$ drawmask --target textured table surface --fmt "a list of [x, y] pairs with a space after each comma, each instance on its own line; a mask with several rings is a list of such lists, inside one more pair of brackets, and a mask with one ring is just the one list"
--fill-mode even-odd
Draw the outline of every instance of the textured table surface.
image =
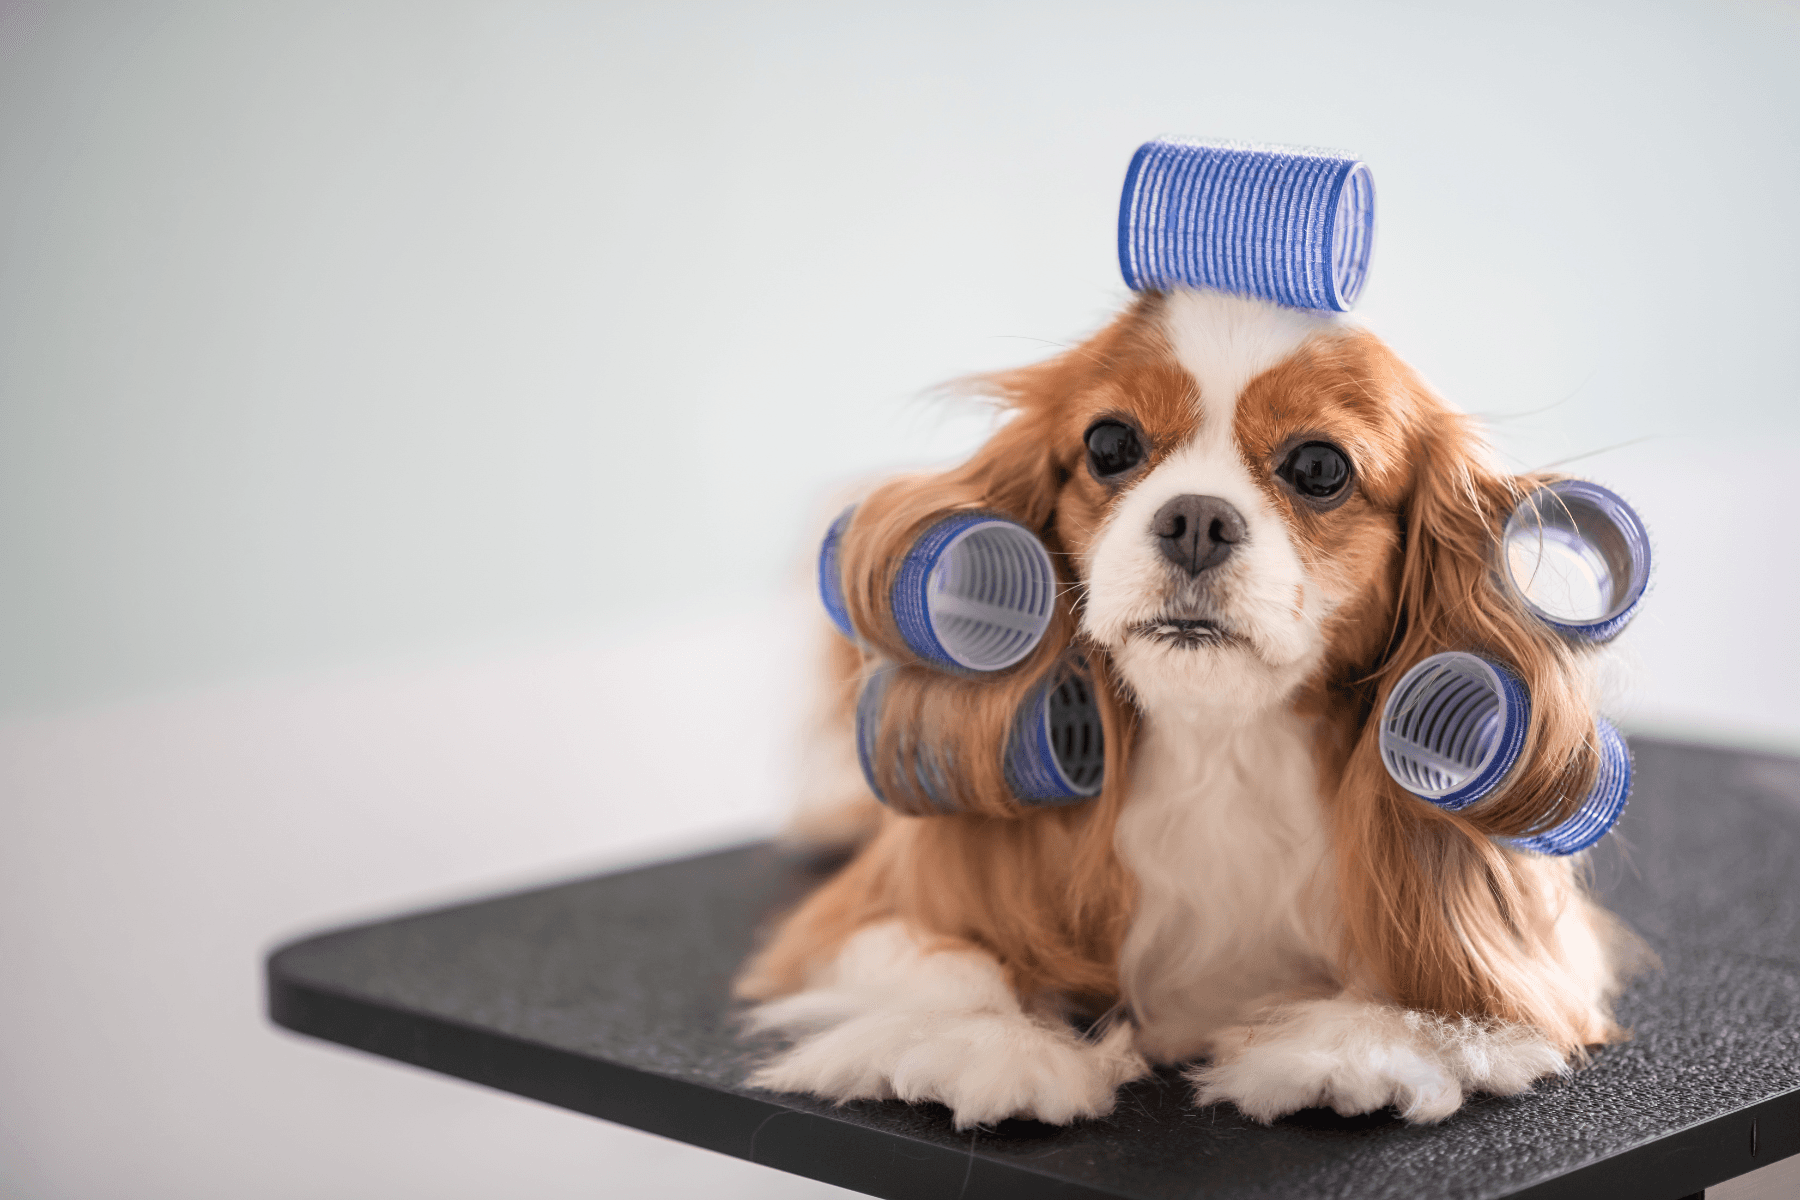
[[1061, 1130], [1025, 1121], [958, 1135], [941, 1107], [865, 1101], [841, 1107], [746, 1089], [742, 1083], [760, 1049], [736, 1037], [727, 984], [761, 923], [812, 883], [808, 869], [759, 844], [324, 934], [282, 948], [268, 960], [270, 1014], [288, 1028], [879, 1196], [1492, 1198], [1511, 1196], [1672, 1200], [1800, 1151], [1800, 761], [1638, 739], [1636, 792], [1619, 830], [1595, 856], [1598, 890], [1660, 953], [1663, 966], [1628, 989], [1620, 1009], [1636, 1040], [1604, 1050], [1586, 1070], [1518, 1098], [1477, 1097], [1443, 1126], [1413, 1129], [1385, 1115], [1353, 1119], [1312, 1111], [1263, 1128], [1225, 1107], [1195, 1108], [1172, 1073], [1127, 1086], [1112, 1117]]

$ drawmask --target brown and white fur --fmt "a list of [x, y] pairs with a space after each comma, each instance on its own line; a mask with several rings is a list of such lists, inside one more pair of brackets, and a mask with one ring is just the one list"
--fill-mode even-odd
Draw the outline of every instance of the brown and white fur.
[[[880, 602], [890, 566], [931, 515], [955, 506], [998, 510], [1041, 532], [1063, 569], [1066, 594], [1045, 645], [1011, 674], [957, 692], [955, 728], [982, 729], [1070, 646], [1084, 652], [1098, 685], [1108, 739], [1106, 789], [1086, 805], [1034, 810], [1017, 806], [973, 731], [956, 761], [978, 765], [970, 813], [923, 816], [880, 810], [858, 779], [840, 784], [839, 830], [867, 821], [875, 831], [849, 864], [786, 919], [739, 979], [753, 1026], [790, 1039], [752, 1082], [837, 1099], [894, 1097], [947, 1104], [959, 1129], [1017, 1116], [1059, 1123], [1109, 1112], [1116, 1087], [1161, 1063], [1189, 1063], [1199, 1104], [1227, 1100], [1262, 1122], [1314, 1105], [1352, 1114], [1393, 1106], [1410, 1121], [1441, 1121], [1471, 1092], [1518, 1093], [1622, 1034], [1608, 1008], [1630, 940], [1584, 894], [1577, 861], [1524, 854], [1496, 839], [1552, 825], [1574, 811], [1595, 770], [1588, 658], [1535, 624], [1492, 581], [1494, 538], [1516, 499], [1548, 477], [1509, 477], [1490, 466], [1480, 435], [1372, 334], [1346, 321], [1210, 292], [1146, 293], [1096, 337], [1050, 361], [990, 381], [1014, 412], [970, 462], [944, 473], [898, 479], [867, 496], [843, 545], [851, 611], [867, 641], [833, 650], [834, 702], [813, 752], [827, 777], [852, 773], [851, 702], [864, 671], [905, 653]], [[1429, 653], [1471, 649], [1511, 664], [1531, 690], [1534, 717], [1521, 760], [1501, 795], [1454, 815], [1400, 791], [1379, 763], [1375, 714], [1398, 675]], [[1165, 502], [1182, 495], [1223, 498], [1242, 516], [1245, 534], [1222, 566], [1191, 578], [1160, 554], [1151, 522]], [[1326, 506], [1305, 498], [1276, 472], [1293, 445], [1319, 439], [1343, 448], [1354, 472], [1344, 495]], [[1110, 415], [1139, 430], [1147, 459], [1115, 480], [1089, 470], [1085, 431]], [[1215, 632], [1189, 637], [1169, 617], [1204, 618]]]

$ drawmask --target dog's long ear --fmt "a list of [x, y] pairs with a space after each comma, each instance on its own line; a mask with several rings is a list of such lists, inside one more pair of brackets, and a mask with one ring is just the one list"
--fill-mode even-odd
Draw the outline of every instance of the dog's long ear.
[[[908, 549], [933, 522], [955, 509], [992, 511], [1018, 522], [1045, 540], [1055, 562], [1061, 558], [1049, 527], [1059, 483], [1051, 451], [1052, 410], [1046, 406], [1018, 409], [968, 461], [948, 471], [900, 476], [880, 486], [861, 502], [839, 545], [847, 609], [853, 624], [872, 649], [900, 663], [913, 659], [892, 614], [891, 599], [895, 578]], [[1060, 604], [1049, 634], [1021, 673], [1054, 655], [1067, 644], [1073, 625], [1066, 627], [1067, 604]]]
[[[875, 763], [890, 802], [903, 811], [935, 811], [922, 797], [906, 798], [905, 771], [893, 769], [910, 758], [909, 739], [922, 737], [956, 762], [946, 786], [954, 793], [949, 808], [989, 816], [1017, 816], [1023, 812], [1005, 781], [999, 752], [1013, 715], [1033, 688], [1065, 656], [1077, 632], [1072, 600], [1078, 580], [1070, 557], [1055, 533], [1055, 508], [1072, 453], [1065, 428], [1070, 400], [1107, 368], [1118, 344], [1138, 327], [1142, 318], [1135, 307], [1083, 344], [1040, 364], [969, 381], [1010, 410], [999, 428], [967, 462], [945, 471], [899, 477], [874, 490], [859, 506], [839, 545], [846, 608], [867, 649], [865, 670], [915, 662], [894, 620], [890, 598], [901, 561], [924, 530], [947, 512], [960, 509], [996, 512], [1030, 529], [1044, 542], [1056, 570], [1057, 597], [1048, 630], [1031, 654], [1011, 668], [973, 680], [948, 677], [923, 668], [890, 671]], [[1110, 748], [1123, 741], [1111, 693], [1099, 697]], [[1109, 748], [1109, 780], [1122, 775]]]
[[[1496, 839], [1546, 829], [1574, 815], [1595, 776], [1599, 753], [1582, 654], [1541, 625], [1511, 596], [1497, 574], [1502, 527], [1519, 498], [1547, 480], [1501, 473], [1490, 466], [1475, 425], [1415, 384], [1416, 423], [1410, 434], [1412, 477], [1403, 511], [1393, 634], [1375, 680], [1372, 710], [1360, 730], [1339, 788], [1340, 858], [1350, 952], [1375, 978], [1367, 982], [1400, 1003], [1439, 1012], [1529, 1021], [1570, 1050], [1614, 1032], [1597, 1026], [1586, 992], [1561, 959], [1552, 927], [1557, 906], [1585, 903], [1570, 883], [1567, 895], [1546, 895], [1546, 875]], [[1519, 760], [1497, 794], [1453, 814], [1404, 791], [1386, 772], [1379, 753], [1379, 716], [1391, 689], [1406, 671], [1430, 654], [1454, 650], [1481, 654], [1511, 669], [1530, 692], [1531, 717]]]
[[1547, 829], [1572, 817], [1593, 782], [1600, 757], [1589, 693], [1587, 656], [1530, 615], [1501, 580], [1501, 531], [1518, 501], [1554, 477], [1503, 475], [1488, 465], [1483, 441], [1467, 418], [1439, 407], [1419, 436], [1414, 479], [1405, 513], [1405, 541], [1394, 646], [1382, 668], [1376, 713], [1401, 675], [1426, 656], [1445, 651], [1469, 651], [1499, 662], [1519, 677], [1530, 697], [1531, 718], [1518, 762], [1499, 793], [1457, 814], [1456, 819], [1483, 836], [1512, 836]]

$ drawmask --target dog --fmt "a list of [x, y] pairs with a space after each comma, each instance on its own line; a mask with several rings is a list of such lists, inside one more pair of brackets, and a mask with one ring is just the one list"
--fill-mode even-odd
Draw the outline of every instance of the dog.
[[[1018, 1117], [1059, 1124], [1109, 1113], [1118, 1087], [1162, 1064], [1184, 1064], [1198, 1105], [1228, 1101], [1260, 1123], [1315, 1106], [1351, 1116], [1392, 1107], [1408, 1122], [1440, 1122], [1476, 1092], [1512, 1095], [1581, 1064], [1590, 1048], [1624, 1038], [1610, 1005], [1637, 955], [1634, 938], [1586, 894], [1579, 860], [1527, 854], [1502, 839], [1554, 826], [1574, 813], [1596, 772], [1593, 654], [1537, 624], [1495, 578], [1497, 535], [1518, 499], [1554, 477], [1497, 471], [1476, 423], [1444, 402], [1380, 339], [1348, 319], [1200, 289], [1144, 292], [1094, 337], [1048, 361], [986, 379], [1010, 415], [965, 465], [892, 481], [867, 495], [841, 544], [846, 576], [875, 580], [848, 597], [859, 630], [893, 630], [880, 602], [882, 573], [933, 515], [957, 507], [997, 511], [1041, 533], [1063, 576], [1055, 620], [1033, 657], [986, 689], [1004, 706], [1060, 656], [1083, 654], [1103, 710], [1106, 786], [1086, 804], [1027, 810], [1001, 794], [973, 811], [917, 817], [879, 808], [861, 777], [851, 739], [856, 685], [902, 642], [836, 640], [827, 674], [834, 694], [812, 739], [824, 803], [811, 804], [815, 829], [865, 840], [846, 865], [784, 919], [738, 977], [750, 1027], [785, 1039], [750, 1082], [776, 1092], [943, 1103], [958, 1130]], [[1424, 656], [1467, 649], [1508, 663], [1533, 697], [1527, 743], [1501, 794], [1449, 813], [1402, 791], [1383, 770], [1376, 717], [1393, 682]], [[970, 735], [955, 760], [979, 765], [997, 754]]]

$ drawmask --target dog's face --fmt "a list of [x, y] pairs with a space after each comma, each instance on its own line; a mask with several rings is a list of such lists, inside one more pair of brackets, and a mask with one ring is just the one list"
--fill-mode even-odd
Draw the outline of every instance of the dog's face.
[[1052, 433], [1066, 477], [1058, 493], [1055, 527], [1085, 586], [1079, 621], [1086, 635], [1107, 650], [1146, 710], [1204, 712], [1213, 718], [1248, 719], [1289, 697], [1330, 658], [1371, 658], [1392, 626], [1395, 566], [1400, 553], [1399, 512], [1406, 476], [1408, 398], [1390, 386], [1387, 351], [1369, 335], [1325, 318], [1216, 294], [1179, 292], [1142, 311], [1139, 328], [1120, 342], [1113, 362], [1066, 395]]
[[[959, 760], [987, 762], [994, 738], [1041, 674], [1080, 639], [1111, 700], [1153, 717], [1202, 718], [1214, 726], [1249, 722], [1283, 704], [1327, 717], [1334, 779], [1403, 806], [1380, 763], [1373, 713], [1399, 675], [1433, 652], [1467, 649], [1507, 664], [1533, 696], [1530, 742], [1504, 795], [1457, 819], [1504, 837], [1569, 817], [1594, 775], [1593, 723], [1581, 653], [1548, 634], [1494, 583], [1496, 541], [1509, 510], [1543, 479], [1494, 469], [1475, 424], [1443, 402], [1376, 336], [1344, 321], [1211, 292], [1146, 293], [1108, 327], [1062, 356], [989, 380], [1014, 412], [971, 460], [949, 471], [898, 478], [868, 496], [840, 546], [851, 618], [878, 654], [902, 663], [910, 656], [887, 608], [896, 565], [924, 526], [951, 507], [994, 509], [1047, 534], [1074, 587], [1039, 646], [1017, 670], [977, 683], [918, 677], [917, 699], [953, 692], [994, 719], [985, 724], [958, 716]], [[1015, 815], [1019, 809], [996, 766], [957, 803], [968, 811]]]

